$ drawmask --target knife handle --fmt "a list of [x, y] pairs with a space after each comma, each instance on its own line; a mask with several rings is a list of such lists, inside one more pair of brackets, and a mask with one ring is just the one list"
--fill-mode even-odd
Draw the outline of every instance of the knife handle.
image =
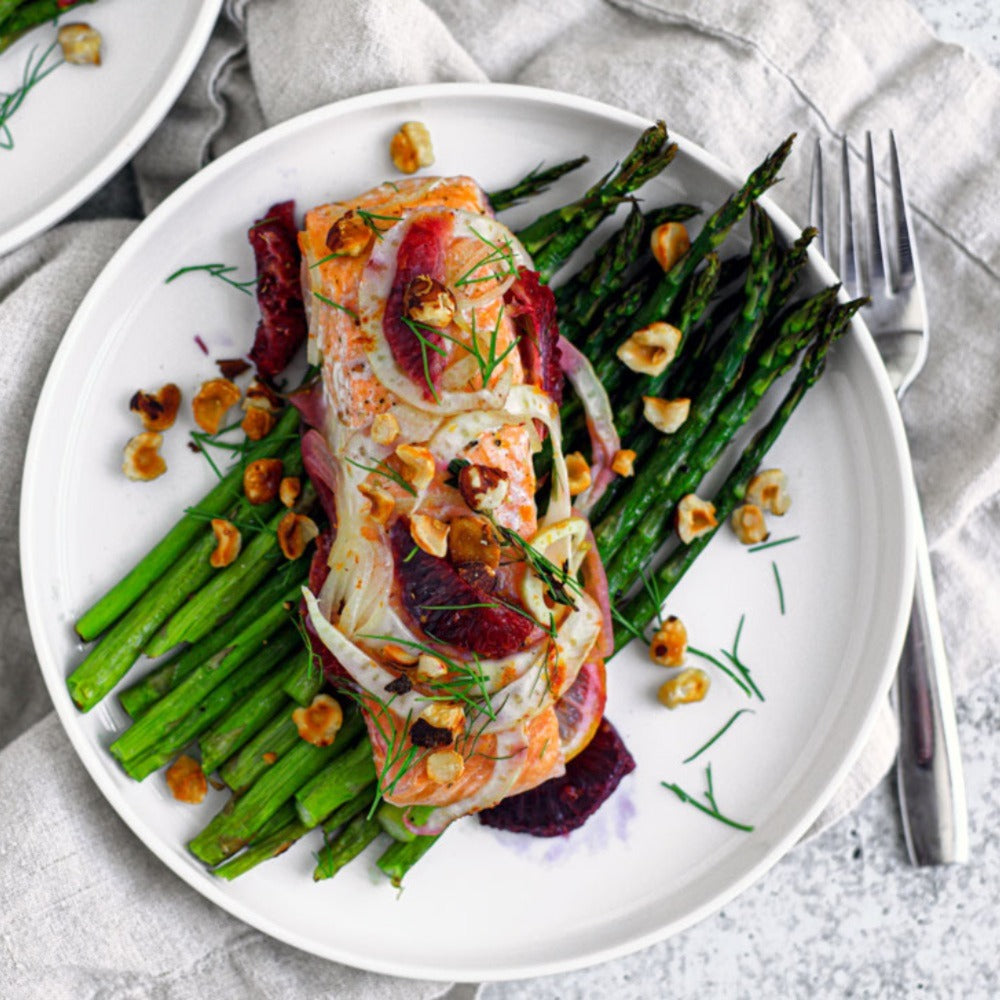
[[948, 667], [939, 621], [925, 527], [918, 512], [915, 589], [910, 621], [897, 674], [896, 695], [900, 726], [900, 744], [897, 762], [897, 778], [904, 833], [911, 862], [917, 866], [967, 862], [969, 853], [967, 808], [960, 750]]

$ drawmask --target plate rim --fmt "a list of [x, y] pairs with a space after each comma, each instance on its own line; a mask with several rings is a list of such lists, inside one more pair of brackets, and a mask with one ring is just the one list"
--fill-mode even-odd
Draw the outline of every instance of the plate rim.
[[95, 165], [53, 200], [7, 230], [0, 230], [0, 256], [10, 253], [34, 237], [44, 233], [60, 222], [97, 190], [130, 160], [166, 117], [193, 73], [207, 45], [224, 0], [201, 0], [193, 24], [179, 55], [153, 99], [129, 128], [123, 137], [102, 156]]
[[[404, 101], [480, 96], [525, 101], [594, 114], [640, 129], [648, 125], [650, 119], [604, 102], [547, 88], [486, 82], [425, 84], [384, 89], [329, 103], [268, 128], [235, 147], [188, 179], [155, 209], [116, 250], [79, 305], [52, 360], [32, 421], [20, 498], [20, 544], [22, 588], [37, 661], [61, 723], [77, 755], [109, 804], [144, 846], [194, 890], [236, 918], [274, 938], [306, 952], [370, 972], [422, 980], [501, 981], [574, 971], [635, 952], [687, 929], [718, 910], [763, 877], [796, 844], [825, 807], [861, 753], [890, 688], [909, 617], [909, 599], [901, 599], [887, 637], [891, 654], [881, 667], [874, 697], [857, 727], [851, 746], [825, 786], [814, 792], [811, 803], [783, 837], [776, 838], [748, 868], [742, 877], [680, 917], [620, 943], [564, 958], [502, 968], [454, 966], [417, 967], [386, 957], [372, 960], [343, 952], [333, 945], [318, 948], [237, 899], [223, 893], [188, 857], [149, 841], [141, 832], [143, 818], [118, 792], [106, 770], [100, 746], [92, 745], [74, 721], [80, 717], [65, 691], [65, 664], [42, 665], [40, 637], [44, 629], [34, 570], [25, 559], [30, 547], [31, 506], [28, 501], [39, 473], [43, 419], [74, 340], [86, 326], [89, 312], [129, 259], [131, 244], [140, 240], [179, 204], [233, 165], [257, 154], [257, 150], [324, 119]], [[915, 532], [916, 504], [909, 450], [900, 412], [872, 337], [861, 320], [855, 316], [850, 333], [875, 381], [889, 432], [888, 440], [899, 462], [894, 484], [901, 499], [901, 596], [912, 592], [915, 569]], [[729, 166], [691, 141], [671, 133], [685, 154], [737, 187], [742, 181]], [[781, 232], [798, 234], [798, 227], [767, 195], [759, 200]], [[824, 281], [833, 284], [837, 280], [830, 266], [811, 248], [810, 261]]]

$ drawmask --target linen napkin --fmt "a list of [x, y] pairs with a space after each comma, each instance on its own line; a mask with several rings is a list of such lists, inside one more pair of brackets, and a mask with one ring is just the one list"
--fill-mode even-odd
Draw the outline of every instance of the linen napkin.
[[[502, 5], [466, 0], [229, 0], [205, 55], [175, 108], [133, 162], [143, 207], [147, 211], [207, 161], [267, 125], [336, 99], [383, 87], [440, 80], [505, 80], [577, 92], [659, 118], [744, 172], [756, 163], [777, 129], [798, 128], [800, 150], [786, 168], [778, 199], [799, 220], [804, 217], [808, 149], [814, 136], [830, 143], [845, 131], [856, 146], [866, 128], [897, 130], [925, 271], [930, 275], [929, 300], [933, 338], [927, 370], [908, 395], [904, 409], [934, 557], [945, 636], [960, 691], [982, 676], [1000, 654], [990, 610], [998, 604], [996, 508], [1000, 473], [1000, 422], [995, 420], [1000, 341], [995, 335], [1000, 240], [985, 211], [1000, 186], [1000, 169], [990, 153], [1000, 132], [1000, 85], [997, 75], [960, 50], [937, 42], [904, 0], [824, 2], [653, 0], [508, 0]], [[73, 311], [103, 263], [131, 230], [131, 222], [106, 221], [65, 225], [0, 260], [0, 405], [6, 421], [0, 452], [6, 474], [0, 481], [0, 803], [0, 995], [15, 997], [416, 997], [441, 995], [444, 984], [415, 983], [360, 973], [297, 953], [252, 931], [206, 902], [158, 863], [113, 814], [78, 763], [48, 706], [31, 651], [16, 574], [19, 479], [30, 419], [46, 367]], [[887, 770], [896, 744], [892, 713], [884, 709], [869, 746], [819, 822], [821, 826], [855, 805]], [[636, 969], [651, 974], [638, 955]]]

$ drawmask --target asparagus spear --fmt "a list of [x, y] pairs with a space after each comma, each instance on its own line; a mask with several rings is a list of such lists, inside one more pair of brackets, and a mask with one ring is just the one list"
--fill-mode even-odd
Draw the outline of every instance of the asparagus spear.
[[[53, 22], [69, 8], [60, 5], [56, 0], [34, 0], [25, 4], [19, 0], [7, 0], [0, 9], [0, 52], [2, 52], [27, 31], [47, 22]], [[76, 0], [72, 7], [94, 2], [94, 0]]]
[[[124, 578], [99, 599], [76, 623], [76, 631], [83, 640], [90, 641], [97, 637], [140, 599], [149, 589], [196, 541], [206, 528], [203, 519], [193, 514], [185, 514]], [[232, 468], [196, 507], [201, 513], [223, 517], [242, 495], [243, 463]], [[298, 427], [299, 416], [294, 407], [288, 407], [268, 436], [246, 449], [246, 461], [273, 456], [285, 448], [288, 438]]]
[[230, 881], [244, 874], [263, 862], [279, 856], [285, 852], [308, 831], [298, 818], [290, 820], [273, 833], [256, 839], [241, 852], [215, 868], [213, 874]]
[[317, 863], [313, 876], [314, 881], [320, 881], [333, 877], [338, 871], [355, 858], [382, 834], [382, 829], [377, 819], [362, 813], [353, 818], [336, 836], [328, 838], [317, 855]]
[[297, 706], [290, 700], [285, 700], [271, 719], [233, 756], [228, 759], [219, 770], [219, 776], [236, 793], [243, 793], [278, 760], [300, 741], [297, 728], [292, 720], [292, 713]]
[[393, 841], [376, 863], [379, 869], [391, 879], [393, 885], [399, 889], [406, 874], [440, 838], [442, 834], [435, 835], [418, 835], [412, 840], [407, 842]]
[[[351, 800], [374, 781], [376, 776], [372, 755], [372, 747], [365, 737], [296, 792], [295, 798], [298, 815], [306, 826], [312, 827], [317, 825], [336, 808]], [[363, 726], [358, 714], [351, 717], [357, 722], [356, 730], [359, 734]]]
[[283, 680], [282, 691], [301, 706], [306, 706], [310, 704], [322, 686], [324, 678], [321, 664], [309, 647], [297, 659], [288, 673]]
[[[806, 392], [820, 377], [824, 368], [829, 347], [847, 328], [852, 314], [861, 303], [850, 303], [834, 322], [830, 331], [810, 347], [790, 388], [778, 408], [765, 426], [752, 440], [714, 498], [718, 526], [723, 525], [744, 497], [747, 482], [763, 460]], [[662, 598], [669, 594], [714, 536], [717, 527], [700, 535], [689, 544], [676, 549], [654, 574], [655, 585], [638, 592], [624, 610], [618, 608], [618, 613], [628, 624], [615, 626], [615, 653], [637, 633], [647, 626], [660, 611], [651, 594], [656, 593]]]
[[582, 156], [555, 165], [549, 168], [541, 169], [541, 164], [510, 187], [491, 192], [487, 196], [494, 211], [498, 213], [523, 202], [527, 198], [545, 192], [550, 185], [565, 175], [577, 169], [589, 161], [588, 156]]

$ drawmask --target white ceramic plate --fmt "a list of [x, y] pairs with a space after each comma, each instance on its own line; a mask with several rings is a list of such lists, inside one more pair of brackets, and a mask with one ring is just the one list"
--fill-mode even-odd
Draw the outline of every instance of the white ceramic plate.
[[[746, 616], [740, 649], [767, 700], [751, 702], [717, 671], [707, 701], [669, 713], [654, 698], [664, 674], [640, 649], [628, 650], [610, 664], [608, 712], [639, 764], [587, 826], [567, 838], [539, 840], [491, 831], [470, 820], [457, 824], [411, 873], [401, 897], [374, 873], [372, 851], [325, 884], [311, 883], [312, 851], [306, 843], [230, 885], [214, 878], [185, 852], [184, 844], [222, 803], [217, 796], [196, 809], [172, 801], [159, 775], [139, 785], [126, 778], [103, 749], [125, 722], [113, 698], [84, 717], [71, 706], [63, 680], [80, 656], [70, 622], [211, 483], [211, 474], [185, 446], [184, 425], [167, 434], [168, 474], [154, 484], [128, 484], [119, 471], [121, 446], [136, 430], [126, 404], [133, 390], [175, 380], [188, 393], [215, 369], [193, 340], [198, 334], [217, 358], [245, 352], [256, 322], [251, 298], [199, 274], [166, 286], [162, 280], [181, 265], [225, 261], [253, 273], [244, 231], [274, 200], [294, 196], [300, 208], [351, 194], [393, 175], [387, 140], [402, 121], [415, 118], [430, 126], [440, 173], [471, 172], [489, 189], [508, 184], [531, 167], [587, 152], [593, 160], [584, 171], [513, 215], [515, 226], [581, 188], [622, 155], [646, 123], [630, 114], [575, 97], [507, 86], [442, 85], [368, 95], [312, 112], [257, 137], [197, 175], [148, 219], [112, 260], [77, 313], [50, 372], [35, 420], [24, 483], [22, 534], [24, 584], [36, 649], [56, 707], [81, 758], [113, 806], [160, 859], [203, 894], [250, 924], [308, 951], [368, 969], [411, 976], [473, 980], [549, 973], [604, 960], [665, 937], [713, 911], [766, 871], [809, 826], [856, 756], [884, 695], [899, 648], [912, 580], [907, 456], [900, 420], [869, 336], [858, 326], [838, 348], [825, 377], [801, 406], [768, 460], [787, 471], [795, 503], [774, 533], [801, 537], [794, 543], [751, 555], [723, 531], [672, 598], [669, 608], [685, 619], [694, 645], [713, 650], [731, 645], [741, 614]], [[659, 202], [684, 198], [715, 206], [739, 183], [736, 176], [688, 142], [648, 195]], [[739, 833], [683, 804], [659, 784], [667, 779], [701, 795], [706, 762], [711, 762], [719, 808], [756, 829]], [[752, 708], [708, 754], [689, 765], [681, 762], [740, 708]], [[811, 264], [816, 285], [833, 279], [818, 258]], [[772, 560], [781, 574], [787, 613], [780, 611]], [[786, 216], [768, 206], [784, 235], [795, 232]], [[760, 129], [776, 138], [793, 122]]]
[[[103, 0], [63, 15], [61, 22], [86, 21], [103, 35], [103, 62], [101, 67], [62, 65], [34, 87], [9, 123], [14, 147], [0, 152], [0, 254], [5, 253], [61, 220], [112, 176], [138, 149], [164, 117], [191, 74], [207, 42], [222, 0], [172, 0], [166, 4], [147, 0]], [[28, 33], [0, 56], [0, 93], [11, 92], [20, 85], [32, 49], [37, 59], [56, 38], [56, 28], [47, 24]], [[59, 55], [58, 45], [47, 65]]]

